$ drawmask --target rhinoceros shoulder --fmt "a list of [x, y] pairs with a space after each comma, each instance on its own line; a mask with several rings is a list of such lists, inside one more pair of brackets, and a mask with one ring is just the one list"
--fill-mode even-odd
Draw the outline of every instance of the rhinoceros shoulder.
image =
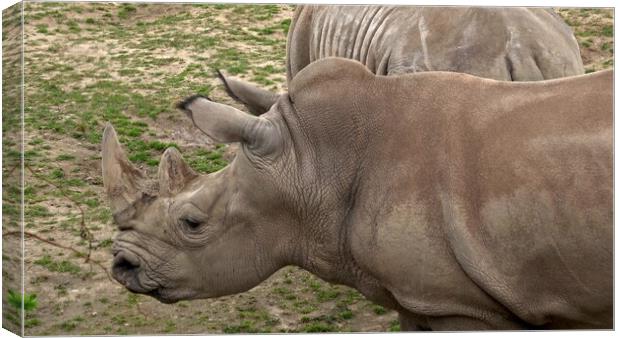
[[[317, 60], [298, 73], [289, 86], [289, 94], [293, 97], [297, 94], [309, 88], [320, 87], [328, 83], [360, 83], [367, 79], [373, 78], [374, 74], [369, 71], [364, 65], [357, 61], [343, 58], [333, 57]], [[337, 93], [332, 94], [337, 95]]]

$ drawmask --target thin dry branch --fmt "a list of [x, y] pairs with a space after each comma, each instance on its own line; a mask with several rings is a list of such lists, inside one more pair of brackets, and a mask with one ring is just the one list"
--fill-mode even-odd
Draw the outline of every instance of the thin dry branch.
[[86, 255], [86, 261], [87, 263], [90, 259], [93, 247], [93, 244], [92, 244], [94, 237], [86, 225], [85, 218], [85, 212], [82, 206], [79, 202], [75, 200], [62, 188], [57, 184], [50, 180], [36, 173], [29, 165], [25, 165], [25, 167], [35, 178], [39, 179], [56, 188], [61, 194], [65, 198], [77, 206], [79, 210], [81, 215], [80, 224], [80, 237], [88, 241], [88, 251]]
[[15, 170], [19, 165], [19, 163], [11, 167], [11, 169], [10, 169], [4, 174], [6, 177], [10, 177]]
[[[32, 174], [34, 178], [41, 180], [57, 189], [61, 194], [65, 198], [73, 204], [79, 209], [81, 217], [80, 220], [80, 237], [88, 241], [88, 251], [85, 253], [75, 249], [44, 238], [34, 233], [25, 231], [23, 232], [24, 236], [28, 236], [35, 239], [56, 247], [71, 251], [81, 257], [85, 257], [85, 263], [92, 263], [96, 265], [104, 271], [110, 281], [115, 282], [115, 281], [111, 276], [108, 270], [101, 262], [91, 259], [91, 253], [92, 255], [94, 237], [86, 225], [84, 209], [80, 203], [73, 198], [62, 188], [54, 182], [38, 174], [27, 164], [24, 167]], [[23, 233], [19, 231], [10, 231], [3, 233], [3, 236], [17, 235]], [[15, 169], [14, 167], [11, 171]]]
[[[86, 254], [82, 252], [71, 247], [66, 246], [44, 238], [36, 234], [26, 231], [23, 232], [24, 235], [35, 239], [53, 246], [74, 252], [74, 253], [80, 257], [86, 256]], [[101, 262], [96, 260], [91, 259], [86, 262], [89, 263], [93, 263], [102, 269], [106, 274], [109, 279], [113, 282], [116, 282], [111, 276], [109, 272]], [[2, 233], [2, 236], [22, 235], [22, 231], [9, 231]]]

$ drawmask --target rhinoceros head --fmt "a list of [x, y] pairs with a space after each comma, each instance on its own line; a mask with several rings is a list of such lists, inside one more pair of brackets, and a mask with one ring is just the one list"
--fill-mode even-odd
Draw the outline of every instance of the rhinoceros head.
[[106, 126], [102, 143], [102, 164], [104, 185], [119, 232], [115, 239], [113, 247], [114, 258], [112, 270], [113, 277], [133, 292], [149, 294], [163, 302], [220, 296], [244, 291], [256, 285], [278, 269], [288, 263], [282, 254], [295, 242], [286, 236], [295, 234], [285, 229], [295, 217], [287, 212], [285, 193], [278, 189], [275, 181], [284, 179], [280, 173], [285, 161], [281, 157], [286, 142], [280, 123], [269, 118], [269, 114], [259, 117], [251, 116], [231, 107], [212, 102], [205, 98], [196, 96], [188, 99], [179, 105], [202, 131], [219, 142], [240, 142], [241, 146], [237, 156], [226, 168], [211, 174], [199, 175], [188, 166], [175, 148], [167, 149], [161, 159], [156, 180], [150, 180], [128, 160], [111, 125]]

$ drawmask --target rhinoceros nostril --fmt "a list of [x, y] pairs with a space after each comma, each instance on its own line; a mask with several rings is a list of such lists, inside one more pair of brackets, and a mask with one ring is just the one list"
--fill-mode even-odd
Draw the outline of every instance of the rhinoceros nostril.
[[126, 252], [119, 252], [115, 257], [113, 263], [113, 272], [116, 274], [120, 274], [125, 275], [132, 272], [137, 270], [140, 266], [140, 262], [138, 258], [134, 255]]

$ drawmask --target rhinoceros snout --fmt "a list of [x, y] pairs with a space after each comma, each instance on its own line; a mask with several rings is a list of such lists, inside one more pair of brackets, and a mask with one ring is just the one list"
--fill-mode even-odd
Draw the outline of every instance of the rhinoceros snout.
[[114, 258], [112, 266], [112, 276], [119, 282], [132, 291], [142, 293], [148, 291], [143, 289], [138, 282], [138, 274], [140, 270], [140, 261], [137, 256], [127, 251], [119, 251]]

